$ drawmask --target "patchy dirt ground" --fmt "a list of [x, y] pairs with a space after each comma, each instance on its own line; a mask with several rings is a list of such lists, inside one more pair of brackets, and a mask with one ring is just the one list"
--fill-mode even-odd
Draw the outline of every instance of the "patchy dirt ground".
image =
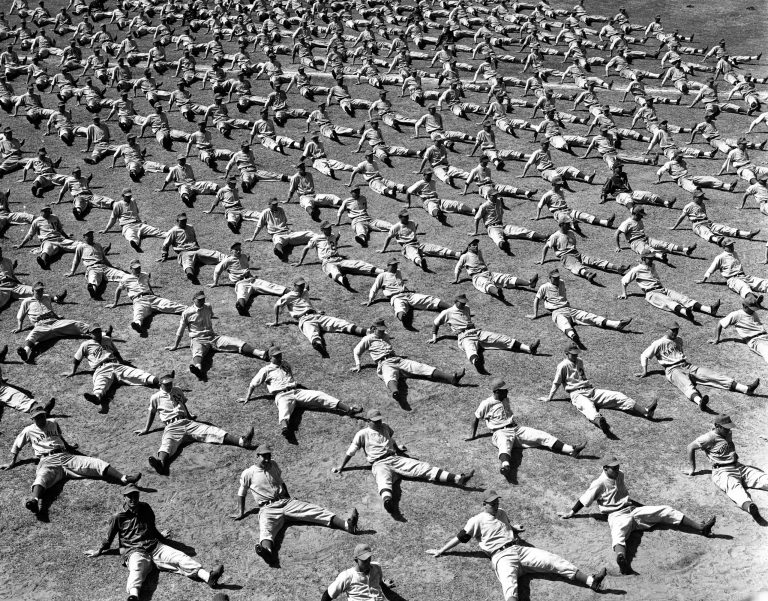
[[[325, 390], [348, 401], [379, 409], [414, 455], [450, 469], [476, 468], [472, 487], [499, 489], [511, 517], [527, 526], [526, 539], [533, 545], [562, 554], [589, 572], [608, 566], [607, 592], [626, 601], [652, 599], [738, 599], [768, 583], [768, 530], [759, 528], [712, 485], [705, 469], [691, 479], [681, 474], [686, 444], [709, 428], [709, 418], [683, 399], [658, 373], [641, 382], [633, 377], [642, 348], [659, 335], [667, 317], [636, 296], [617, 302], [618, 276], [600, 275], [604, 288], [566, 277], [571, 304], [616, 317], [633, 317], [632, 333], [623, 335], [582, 327], [587, 371], [597, 386], [622, 390], [646, 404], [655, 394], [661, 397], [656, 423], [610, 411], [607, 417], [619, 439], [608, 440], [566, 402], [543, 404], [535, 399], [547, 392], [565, 340], [548, 318], [527, 321], [533, 294], [519, 291], [508, 293], [509, 307], [476, 292], [468, 282], [451, 287], [453, 263], [432, 259], [430, 275], [403, 261], [402, 266], [413, 287], [451, 299], [458, 289], [467, 293], [478, 324], [529, 341], [541, 337], [543, 356], [489, 353], [488, 369], [512, 383], [511, 395], [521, 423], [549, 431], [567, 441], [588, 440], [587, 458], [578, 461], [540, 451], [523, 452], [513, 484], [500, 477], [489, 437], [464, 443], [476, 404], [487, 395], [488, 378], [469, 372], [461, 389], [411, 380], [407, 412], [391, 400], [372, 369], [351, 375], [353, 337], [328, 335], [330, 361], [319, 358], [293, 324], [270, 330], [271, 301], [261, 296], [254, 305], [250, 319], [236, 315], [232, 288], [205, 289], [219, 317], [215, 327], [220, 333], [240, 335], [262, 348], [279, 341], [303, 386]], [[143, 425], [150, 394], [144, 389], [119, 388], [108, 416], [99, 415], [80, 396], [91, 385], [88, 374], [64, 380], [78, 341], [60, 341], [28, 368], [11, 353], [3, 374], [44, 398], [54, 394], [59, 400], [55, 413], [68, 439], [120, 468], [144, 470], [142, 484], [163, 528], [173, 528], [175, 539], [193, 548], [203, 564], [226, 563], [224, 583], [234, 601], [317, 599], [338, 571], [348, 566], [355, 542], [370, 542], [387, 575], [398, 580], [397, 593], [407, 601], [500, 600], [502, 595], [487, 559], [469, 544], [437, 562], [424, 551], [449, 539], [479, 507], [480, 493], [405, 481], [401, 491], [402, 521], [395, 521], [382, 510], [371, 475], [360, 467], [336, 476], [330, 472], [360, 425], [356, 420], [314, 412], [303, 415], [295, 447], [280, 438], [274, 405], [266, 396], [244, 407], [236, 403], [261, 363], [229, 355], [216, 355], [208, 383], [200, 383], [186, 371], [189, 347], [168, 353], [178, 319], [157, 315], [146, 340], [129, 329], [130, 304], [111, 310], [88, 299], [82, 275], [67, 280], [70, 255], [43, 275], [28, 250], [12, 251], [25, 232], [16, 226], [1, 243], [7, 255], [18, 259], [24, 281], [44, 280], [50, 290], [70, 289], [61, 315], [114, 325], [122, 354], [157, 374], [175, 367], [195, 413], [236, 433], [254, 423], [259, 441], [273, 442], [291, 494], [341, 512], [357, 506], [365, 533], [357, 538], [317, 527], [289, 527], [280, 546], [281, 569], [270, 569], [252, 552], [259, 530], [255, 514], [238, 523], [230, 522], [240, 472], [251, 463], [250, 452], [204, 445], [189, 446], [173, 463], [170, 477], [159, 477], [148, 469], [145, 458], [159, 447], [160, 431], [139, 439], [132, 432]], [[0, 598], [9, 600], [104, 601], [123, 598], [126, 572], [115, 555], [89, 560], [82, 552], [100, 543], [108, 517], [121, 503], [119, 488], [100, 482], [69, 482], [51, 504], [49, 522], [39, 522], [22, 507], [35, 467], [30, 460], [0, 476]], [[595, 458], [610, 453], [621, 458], [632, 495], [643, 503], [669, 503], [695, 518], [717, 515], [716, 538], [709, 540], [678, 532], [652, 531], [634, 540], [634, 576], [620, 577], [613, 561], [607, 525], [588, 516], [562, 523], [555, 511], [566, 509], [601, 469]], [[297, 269], [277, 262], [265, 236], [244, 248], [261, 267], [261, 277], [286, 284], [299, 274], [309, 280], [317, 307], [365, 325], [380, 316], [388, 320], [397, 349], [445, 369], [467, 366], [453, 339], [428, 347], [430, 314], [417, 313], [415, 334], [397, 326], [387, 303], [361, 308], [370, 279], [351, 278], [360, 295], [346, 292], [323, 276], [315, 259]], [[765, 48], [766, 5], [731, 0], [690, 4], [641, 1], [627, 5], [632, 21], [645, 24], [661, 11], [667, 28], [696, 33], [695, 46], [711, 45], [724, 36], [733, 52], [756, 53]], [[681, 332], [692, 360], [746, 380], [766, 374], [766, 365], [741, 344], [708, 345], [716, 320], [704, 317], [700, 326], [684, 325]], [[743, 463], [767, 467], [765, 398], [714, 391], [711, 407], [731, 414], [739, 427], [734, 436]], [[718, 251], [702, 242], [693, 260], [674, 259], [677, 269], [660, 268], [664, 282], [707, 303], [723, 299], [723, 312], [736, 308], [740, 300], [723, 286], [694, 284]], [[175, 261], [158, 264], [160, 241], [147, 240], [141, 258], [161, 295], [188, 303], [193, 291]], [[174, 192], [156, 193], [162, 178], [149, 174], [141, 184], [130, 184], [148, 222], [168, 228], [183, 206]], [[557, 263], [536, 266], [540, 245], [513, 241], [513, 258], [502, 255], [483, 239], [482, 245], [493, 269], [523, 275], [546, 272]], [[11, 124], [30, 152], [44, 142], [53, 158], [63, 156], [62, 173], [80, 163], [81, 139], [71, 148], [2, 113], [0, 123]], [[225, 250], [234, 240], [221, 215], [207, 216], [209, 198], [201, 198], [188, 214], [203, 246]], [[162, 573], [144, 590], [142, 598], [175, 601], [211, 598], [205, 585]], [[745, 227], [764, 227], [766, 222], [754, 205], [739, 212], [740, 195], [713, 192], [707, 208], [716, 220]], [[471, 219], [452, 215], [444, 229], [420, 209], [412, 211], [425, 237], [462, 250]], [[538, 576], [523, 583], [522, 597], [541, 600], [594, 598], [594, 592]], [[689, 229], [668, 233], [679, 212], [652, 208], [646, 220], [649, 234], [685, 243], [701, 242]], [[571, 206], [624, 219], [623, 207], [598, 204], [598, 188], [579, 185], [569, 199]], [[83, 166], [105, 194], [116, 197], [128, 181], [123, 169], [111, 171]], [[75, 222], [66, 203], [55, 210], [71, 234], [104, 227], [109, 214], [95, 209], [84, 223]], [[582, 251], [614, 259], [610, 233], [587, 225]], [[341, 228], [346, 253], [383, 265], [396, 251], [379, 256], [380, 236], [365, 251], [357, 247], [347, 226]], [[36, 211], [41, 204], [13, 174], [0, 183], [12, 189], [13, 209]], [[684, 197], [674, 185], [653, 186], [653, 168], [629, 167], [633, 187]], [[762, 275], [765, 233], [755, 243], [737, 243], [748, 272]], [[285, 184], [261, 184], [245, 200], [248, 207], [264, 207], [269, 196], [285, 197]], [[7, 449], [27, 420], [23, 415], [5, 411], [0, 444]], [[135, 255], [118, 233], [96, 237], [113, 245], [113, 261], [124, 268]], [[694, 125], [703, 112], [662, 105], [658, 112], [674, 124]], [[270, 169], [289, 171], [299, 152], [292, 150], [290, 160], [256, 147], [257, 156]], [[404, 182], [413, 182], [417, 161], [398, 158], [385, 175]], [[11, 335], [17, 304], [0, 313], [2, 340], [14, 348], [24, 335]], [[507, 219], [524, 225], [535, 213], [535, 203], [512, 200]], [[508, 171], [494, 175], [500, 181], [544, 189], [539, 179], [515, 179], [523, 164], [508, 162]], [[401, 205], [369, 193], [373, 214], [394, 218]], [[359, 162], [352, 142], [327, 143], [328, 152], [346, 162]], [[718, 121], [722, 132], [745, 132], [749, 118], [725, 115]], [[343, 184], [315, 174], [318, 191], [347, 195]], [[529, 133], [516, 140], [500, 133], [498, 145], [531, 151]], [[295, 227], [316, 227], [295, 204], [287, 209]], [[382, 126], [390, 143], [422, 147], [427, 139], [413, 141]], [[697, 173], [717, 172], [721, 159], [690, 161]], [[172, 163], [175, 156], [146, 139], [153, 160]], [[475, 133], [481, 126], [446, 115], [446, 126]], [[586, 3], [589, 12], [614, 14], [617, 4], [603, 1]], [[197, 160], [190, 161], [199, 180], [217, 177]], [[469, 170], [475, 160], [451, 153], [450, 162]], [[593, 158], [576, 164], [605, 174], [604, 164]], [[373, 88], [350, 86], [353, 95], [373, 99]], [[304, 122], [290, 121], [286, 133], [300, 138]], [[417, 117], [418, 106], [397, 101], [398, 110]], [[754, 500], [768, 513], [768, 495], [755, 492]], [[337, 105], [329, 111], [337, 123], [348, 122]], [[216, 134], [216, 143], [234, 148], [240, 136], [228, 142]], [[541, 232], [555, 229], [551, 220], [535, 224]], [[191, 128], [174, 112], [171, 126]], [[616, 91], [600, 95], [616, 104], [621, 99]], [[306, 100], [291, 94], [294, 105], [311, 108]], [[89, 115], [79, 106], [75, 116], [88, 123]], [[557, 164], [572, 162], [567, 156], [554, 152]], [[642, 144], [629, 142], [626, 150], [642, 152]], [[458, 195], [439, 183], [438, 189], [453, 199]], [[750, 138], [761, 141], [767, 135], [763, 127]], [[209, 282], [212, 269], [204, 268], [200, 281]], [[627, 250], [618, 258], [630, 263], [635, 257]], [[137, 109], [146, 114], [147, 102], [137, 98]], [[516, 65], [501, 68], [504, 75], [518, 72]], [[768, 69], [760, 64], [752, 72], [766, 76]], [[197, 84], [193, 97], [208, 99]], [[752, 153], [762, 164], [767, 154]], [[353, 125], [363, 124], [362, 110]], [[52, 12], [62, 0], [50, 1]]]

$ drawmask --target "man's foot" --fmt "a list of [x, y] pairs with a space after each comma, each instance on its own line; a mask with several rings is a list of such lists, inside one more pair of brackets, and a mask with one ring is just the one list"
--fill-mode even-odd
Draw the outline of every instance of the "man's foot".
[[756, 229], [758, 230], [751, 231], [746, 237], [750, 240], [754, 239], [759, 233], [760, 231], [760, 229]]
[[38, 514], [40, 510], [39, 500], [34, 497], [30, 497], [26, 499], [24, 504], [25, 508], [34, 514]]
[[471, 470], [465, 473], [461, 474], [458, 480], [458, 485], [461, 486], [465, 486], [470, 479], [474, 476], [475, 471], [476, 470], [472, 469]]
[[751, 396], [752, 395], [753, 395], [760, 384], [760, 379], [756, 378], [752, 383], [747, 386], [747, 390], [746, 394]]
[[758, 507], [753, 503], [751, 503], [748, 509], [748, 513], [751, 515], [755, 522], [762, 523], [763, 519], [759, 512]]
[[256, 544], [254, 548], [256, 554], [260, 557], [269, 565], [274, 565], [274, 559], [271, 552], [266, 549], [259, 544]]
[[734, 182], [732, 182], [728, 190], [729, 192], [733, 192], [735, 190], [737, 183], [735, 180]]
[[648, 419], [652, 419], [654, 415], [656, 409], [658, 405], [658, 397], [654, 397], [650, 405], [647, 407], [646, 412], [646, 416]]
[[4, 345], [2, 349], [0, 349], [0, 363], [4, 363], [8, 352], [8, 344]]
[[598, 573], [593, 575], [593, 581], [590, 587], [592, 590], [597, 591], [601, 589], [603, 581], [607, 574], [607, 570], [603, 567]]
[[246, 317], [250, 316], [250, 314], [244, 302], [238, 300], [235, 304], [235, 307], [239, 315], [242, 316]]
[[219, 580], [223, 574], [224, 570], [224, 566], [221, 564], [219, 564], [211, 570], [209, 575], [208, 584], [211, 588], [215, 588], [218, 584]]
[[249, 429], [243, 437], [242, 436], [243, 442], [243, 447], [247, 448], [250, 447], [254, 436], [254, 429], [252, 425]]
[[452, 381], [453, 386], [457, 386], [466, 373], [464, 368], [463, 368], [459, 371], [454, 373], [454, 374]]
[[153, 455], [148, 457], [148, 462], [149, 466], [153, 468], [159, 475], [164, 475], [166, 470], [163, 464], [157, 456]]
[[690, 257], [696, 249], [697, 247], [696, 243], [695, 243], [685, 249], [685, 254]]
[[359, 519], [359, 513], [356, 508], [352, 508], [347, 518], [346, 523], [346, 527], [347, 531], [351, 534], [357, 534], [357, 527]]
[[503, 462], [505, 463], [502, 463], [499, 470], [500, 474], [506, 477], [510, 474], [511, 470], [511, 465], [507, 462]]
[[330, 358], [326, 348], [324, 342], [315, 340], [317, 341], [312, 342], [312, 347], [324, 358]]
[[712, 530], [716, 522], [716, 517], [712, 516], [705, 522], [701, 532], [703, 536], [709, 537], [712, 536]]
[[362, 406], [356, 405], [351, 405], [348, 411], [348, 415], [355, 415], [362, 412], [363, 410]]
[[50, 267], [45, 259], [42, 255], [37, 255], [36, 260], [38, 264], [42, 270], [50, 270]]
[[140, 323], [135, 322], [130, 322], [130, 327], [139, 334], [141, 335], [145, 332], [144, 331], [142, 327]]
[[138, 242], [134, 241], [130, 241], [129, 243], [135, 252], [139, 253], [143, 253], [143, 251], [140, 246]]
[[124, 482], [125, 480], [125, 484], [134, 484], [140, 480], [142, 476], [142, 472], [137, 472], [139, 473], [125, 475]]
[[596, 275], [595, 273], [591, 273], [586, 276], [587, 282], [588, 280], [590, 284], [594, 284], [596, 279]]
[[626, 575], [630, 573], [630, 568], [625, 554], [621, 553], [616, 556], [616, 561], [619, 567], [620, 572], [622, 575]]
[[102, 401], [102, 399], [96, 395], [95, 394], [88, 392], [84, 392], [83, 395], [84, 399], [90, 403], [94, 404], [95, 405], [101, 405]]
[[616, 216], [614, 213], [611, 217], [606, 220], [607, 226], [607, 227], [612, 228], [615, 220]]
[[291, 431], [290, 427], [286, 425], [281, 428], [281, 434], [284, 438], [289, 439], [291, 436]]
[[618, 325], [616, 330], [623, 331], [631, 324], [632, 318], [629, 318], [629, 319], [620, 320]]
[[17, 347], [16, 351], [18, 355], [22, 360], [22, 361], [26, 363], [30, 363], [31, 359], [30, 355], [24, 347]]
[[672, 208], [676, 202], [676, 200], [678, 199], [674, 198], [671, 200], [665, 201], [664, 204], [665, 208]]
[[67, 298], [68, 292], [65, 288], [60, 293], [54, 296], [53, 299], [57, 304], [63, 304], [66, 298]]
[[575, 458], [579, 457], [580, 455], [586, 447], [587, 446], [587, 442], [586, 441], [574, 446], [573, 447], [573, 451], [571, 452], [571, 456]]
[[708, 395], [703, 395], [700, 399], [699, 404], [698, 402], [699, 409], [703, 412], [707, 410], [709, 402], [709, 398]]
[[204, 375], [200, 367], [194, 364], [190, 364], [189, 367], [189, 371], [194, 375], [200, 380], [204, 380]]
[[536, 355], [539, 347], [541, 343], [541, 339], [536, 339], [533, 344], [530, 345], [530, 354], [532, 355]]
[[391, 497], [388, 497], [383, 500], [383, 506], [386, 512], [392, 514], [394, 510], [394, 506], [393, 501]]
[[127, 597], [127, 601], [139, 601], [139, 597], [135, 595], [130, 595]]
[[538, 274], [534, 274], [529, 280], [531, 289], [532, 288], [536, 288], [538, 282], [539, 276]]

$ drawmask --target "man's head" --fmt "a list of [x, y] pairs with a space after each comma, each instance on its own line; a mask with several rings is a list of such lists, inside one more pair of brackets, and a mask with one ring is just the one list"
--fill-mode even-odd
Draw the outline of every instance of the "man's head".
[[551, 283], [556, 285], [559, 284], [560, 280], [560, 273], [558, 269], [554, 269], [549, 272], [548, 276]]
[[193, 302], [196, 307], [201, 308], [205, 303], [205, 294], [201, 289], [193, 294]]
[[461, 309], [465, 307], [468, 302], [466, 295], [462, 293], [462, 294], [457, 295], [454, 300], [456, 306]]
[[508, 391], [508, 386], [504, 380], [500, 378], [494, 378], [490, 385], [491, 390], [495, 399], [500, 399], [506, 398]]
[[268, 355], [271, 363], [278, 365], [282, 364], [283, 354], [281, 349], [279, 346], [273, 345], [268, 350]]
[[180, 228], [185, 228], [187, 224], [187, 214], [185, 213], [179, 213], [176, 218], [177, 224]]
[[355, 546], [353, 558], [359, 571], [364, 574], [368, 574], [370, 572], [371, 566], [372, 551], [370, 545], [363, 543], [361, 543]]
[[159, 379], [160, 386], [164, 391], [168, 392], [173, 388], [174, 378], [173, 374], [163, 374]]
[[40, 406], [36, 406], [32, 411], [30, 415], [31, 420], [33, 421], [38, 428], [42, 428], [45, 426], [47, 419], [47, 414], [44, 408]]
[[134, 484], [129, 484], [123, 488], [123, 495], [124, 505], [130, 510], [134, 510], [138, 506], [140, 497], [140, 489]]
[[679, 323], [675, 321], [672, 321], [666, 325], [666, 335], [669, 339], [673, 340], [677, 338], [680, 328]]
[[725, 414], [720, 414], [715, 417], [714, 422], [714, 428], [716, 432], [722, 436], [726, 436], [731, 429], [735, 428], [735, 425], [732, 421], [729, 415]]
[[99, 342], [102, 340], [102, 328], [98, 323], [94, 323], [89, 326], [88, 333], [92, 340]]
[[399, 267], [399, 262], [395, 259], [393, 258], [389, 260], [387, 264], [387, 268], [390, 273], [396, 273]]
[[482, 502], [484, 511], [494, 516], [497, 514], [499, 507], [499, 501], [501, 497], [494, 489], [486, 491]]
[[564, 351], [565, 355], [570, 361], [575, 362], [578, 358], [580, 351], [579, 347], [575, 343], [570, 343], [565, 347]]
[[603, 459], [603, 469], [608, 478], [612, 479], [616, 479], [619, 473], [620, 463], [616, 457], [608, 457]]

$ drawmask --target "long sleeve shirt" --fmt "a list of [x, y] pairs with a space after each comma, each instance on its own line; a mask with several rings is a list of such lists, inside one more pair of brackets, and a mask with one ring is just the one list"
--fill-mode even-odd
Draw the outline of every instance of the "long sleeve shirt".
[[118, 537], [120, 553], [125, 556], [132, 552], [141, 550], [151, 552], [157, 545], [161, 536], [156, 527], [154, 512], [147, 503], [139, 502], [136, 507], [132, 510], [126, 508], [112, 516], [106, 536], [103, 541], [101, 547], [102, 551], [109, 549], [116, 535]]

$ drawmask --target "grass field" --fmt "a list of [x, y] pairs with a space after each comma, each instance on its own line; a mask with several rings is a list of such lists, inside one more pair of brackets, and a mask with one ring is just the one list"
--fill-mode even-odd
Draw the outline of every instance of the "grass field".
[[[541, 356], [489, 352], [488, 370], [506, 379], [519, 421], [571, 441], [588, 440], [585, 460], [532, 450], [522, 453], [514, 484], [501, 477], [489, 436], [465, 443], [476, 405], [488, 395], [489, 378], [474, 373], [452, 338], [428, 346], [432, 314], [416, 313], [417, 332], [404, 331], [385, 302], [362, 308], [371, 280], [353, 276], [354, 296], [324, 277], [313, 253], [307, 265], [294, 269], [276, 260], [266, 235], [243, 248], [261, 268], [260, 277], [287, 285], [300, 274], [310, 282], [317, 307], [365, 326], [380, 316], [387, 320], [398, 351], [446, 370], [469, 367], [460, 389], [422, 381], [410, 381], [407, 412], [392, 400], [371, 367], [352, 375], [354, 337], [328, 335], [329, 360], [320, 359], [293, 324], [270, 329], [272, 298], [259, 296], [248, 319], [238, 316], [231, 287], [204, 288], [217, 314], [216, 331], [243, 337], [261, 348], [279, 342], [300, 383], [382, 412], [413, 455], [454, 471], [475, 467], [472, 491], [495, 487], [512, 519], [527, 525], [527, 542], [562, 555], [589, 572], [608, 566], [607, 591], [625, 599], [735, 599], [768, 583], [768, 535], [712, 485], [706, 468], [692, 478], [682, 475], [686, 444], [709, 429], [710, 419], [670, 386], [659, 371], [645, 380], [634, 379], [642, 349], [661, 334], [671, 315], [653, 309], [638, 294], [618, 302], [619, 276], [598, 275], [605, 288], [565, 275], [572, 305], [618, 318], [633, 317], [630, 334], [581, 327], [587, 370], [595, 386], [621, 390], [646, 405], [655, 394], [661, 398], [656, 423], [612, 411], [605, 414], [618, 438], [611, 441], [584, 419], [560, 392], [557, 403], [543, 404], [535, 399], [547, 393], [566, 340], [547, 317], [527, 320], [534, 294], [510, 290], [507, 306], [476, 291], [468, 281], [452, 287], [453, 262], [432, 259], [428, 275], [403, 259], [400, 266], [414, 289], [451, 299], [459, 289], [467, 294], [478, 325], [528, 341], [542, 338]], [[417, 482], [403, 482], [399, 522], [383, 511], [373, 480], [359, 456], [341, 476], [330, 473], [362, 422], [316, 411], [303, 414], [295, 446], [280, 437], [273, 401], [265, 395], [245, 406], [236, 403], [261, 363], [232, 355], [216, 355], [208, 382], [200, 384], [187, 370], [189, 345], [170, 353], [177, 317], [157, 315], [145, 340], [130, 330], [131, 304], [111, 310], [87, 297], [83, 275], [66, 279], [71, 254], [42, 274], [29, 250], [13, 251], [25, 230], [14, 226], [2, 242], [5, 254], [17, 259], [24, 282], [44, 281], [51, 292], [66, 286], [70, 293], [60, 315], [114, 326], [122, 355], [140, 367], [160, 374], [175, 367], [194, 413], [237, 434], [254, 423], [258, 441], [272, 442], [290, 492], [299, 499], [317, 502], [341, 514], [356, 505], [364, 533], [356, 538], [323, 528], [290, 526], [280, 546], [281, 569], [270, 569], [252, 551], [259, 533], [256, 515], [232, 523], [239, 474], [253, 460], [250, 451], [193, 444], [172, 463], [170, 477], [158, 477], [145, 463], [160, 443], [160, 430], [140, 439], [131, 432], [144, 424], [150, 391], [120, 387], [107, 415], [99, 415], [81, 396], [91, 385], [89, 374], [65, 380], [78, 340], [60, 341], [28, 367], [10, 353], [4, 377], [34, 391], [38, 398], [58, 397], [55, 413], [69, 441], [129, 472], [139, 468], [160, 528], [172, 528], [175, 539], [192, 547], [205, 567], [221, 561], [227, 566], [222, 580], [233, 600], [316, 600], [339, 571], [349, 566], [354, 544], [367, 541], [406, 601], [500, 600], [503, 594], [486, 558], [469, 544], [436, 561], [424, 551], [445, 543], [480, 507], [481, 493]], [[39, 521], [22, 507], [35, 471], [27, 450], [22, 464], [0, 476], [0, 600], [103, 601], [124, 598], [126, 571], [115, 554], [89, 560], [82, 552], [101, 543], [110, 514], [121, 505], [120, 488], [98, 481], [69, 481], [51, 504], [48, 523]], [[589, 517], [563, 522], [555, 514], [568, 508], [600, 470], [598, 456], [619, 456], [633, 497], [647, 504], [670, 504], [695, 518], [718, 516], [713, 540], [677, 532], [653, 531], [633, 540], [635, 576], [618, 576], [607, 525]], [[768, 5], [741, 1], [677, 3], [641, 0], [627, 5], [632, 22], [646, 24], [660, 11], [667, 29], [696, 34], [694, 45], [710, 45], [725, 36], [733, 53], [755, 54], [765, 48]], [[686, 229], [668, 233], [679, 211], [652, 208], [645, 219], [649, 234], [685, 244], [700, 242], [694, 259], [675, 258], [676, 270], [660, 267], [663, 282], [708, 304], [722, 298], [721, 314], [739, 307], [739, 298], [722, 285], [694, 285], [718, 251]], [[700, 326], [684, 324], [681, 331], [690, 359], [746, 381], [766, 374], [765, 364], [742, 344], [707, 345], [717, 320], [703, 317]], [[183, 206], [175, 192], [157, 193], [163, 179], [149, 173], [139, 185], [130, 182], [124, 169], [107, 170], [107, 161], [95, 168], [82, 165], [105, 195], [117, 197], [122, 186], [131, 185], [147, 222], [168, 229]], [[711, 408], [730, 413], [739, 427], [734, 436], [743, 463], [767, 467], [765, 396], [748, 397], [714, 390]], [[140, 257], [159, 294], [187, 303], [194, 290], [175, 261], [157, 264], [161, 241], [149, 238]], [[555, 261], [536, 266], [541, 245], [512, 240], [513, 257], [505, 256], [483, 236], [481, 247], [494, 270], [544, 277]], [[62, 173], [81, 163], [82, 138], [72, 148], [3, 113], [0, 124], [10, 124], [29, 152], [44, 142], [53, 158], [63, 155]], [[211, 197], [201, 197], [187, 215], [204, 247], [226, 250], [234, 240], [221, 215], [204, 215]], [[742, 227], [764, 227], [766, 222], [754, 205], [739, 212], [740, 194], [707, 192], [710, 217]], [[161, 573], [143, 590], [143, 599], [178, 601], [211, 598], [204, 584]], [[445, 228], [417, 207], [411, 211], [426, 239], [464, 250], [472, 219], [453, 215]], [[555, 579], [523, 579], [521, 599], [591, 599], [595, 593]], [[598, 205], [599, 187], [577, 184], [569, 205], [605, 216], [616, 210], [618, 225], [626, 211], [617, 204]], [[656, 187], [653, 167], [628, 167], [632, 187], [678, 197], [678, 208], [688, 196], [671, 183]], [[380, 256], [381, 233], [366, 250], [357, 247], [347, 226], [341, 226], [343, 252], [383, 266], [397, 249]], [[108, 212], [93, 210], [85, 223], [76, 222], [65, 203], [54, 209], [72, 236], [106, 225]], [[613, 259], [612, 232], [587, 225], [581, 251]], [[37, 211], [40, 203], [14, 173], [0, 183], [12, 189], [12, 210]], [[736, 244], [748, 273], [763, 274], [764, 232], [757, 242]], [[244, 198], [248, 208], [263, 208], [270, 196], [286, 197], [288, 185], [265, 183]], [[1, 427], [0, 446], [8, 449], [28, 417], [7, 409]], [[690, 126], [701, 120], [703, 111], [662, 105], [657, 112], [672, 123]], [[26, 334], [12, 335], [18, 303], [0, 313], [0, 342], [16, 348]], [[112, 262], [124, 268], [136, 256], [118, 232], [96, 238], [113, 244]], [[265, 168], [291, 173], [298, 151], [286, 158], [254, 146]], [[523, 163], [509, 163], [496, 181], [546, 190], [538, 178], [517, 179]], [[395, 170], [382, 167], [385, 176], [411, 184], [418, 161], [394, 158]], [[512, 199], [506, 221], [525, 225], [535, 213], [535, 203]], [[402, 205], [369, 192], [371, 214], [392, 220]], [[329, 155], [349, 163], [359, 162], [354, 142], [328, 143]], [[748, 117], [722, 115], [718, 128], [732, 136], [747, 130]], [[347, 196], [343, 183], [314, 173], [318, 191]], [[286, 207], [295, 229], [318, 229], [295, 203]], [[382, 124], [388, 143], [422, 148], [429, 140], [400, 136]], [[498, 133], [498, 145], [531, 152], [530, 133], [517, 140]], [[146, 138], [151, 159], [173, 164], [175, 155]], [[689, 161], [694, 173], [716, 173], [723, 159]], [[445, 111], [446, 129], [480, 130], [479, 119], [463, 123]], [[337, 105], [328, 110], [336, 124], [361, 126], [365, 115], [349, 120]], [[616, 3], [587, 2], [588, 12], [614, 14]], [[198, 160], [190, 159], [198, 180], [217, 177]], [[605, 175], [604, 163], [590, 158], [575, 165]], [[353, 96], [375, 99], [373, 87], [349, 85]], [[294, 138], [303, 135], [304, 121], [292, 120], [284, 130]], [[418, 106], [396, 99], [397, 111], [419, 117]], [[450, 162], [468, 170], [476, 160], [451, 153]], [[536, 222], [535, 229], [549, 233], [556, 226], [551, 220]], [[756, 491], [754, 501], [768, 512], [768, 495]], [[228, 142], [215, 133], [216, 145], [235, 148], [240, 136]], [[210, 90], [192, 92], [195, 101], [210, 102]], [[312, 104], [292, 93], [292, 105], [312, 109]], [[557, 165], [573, 163], [571, 157], [552, 151]], [[193, 128], [173, 112], [171, 127]], [[88, 124], [91, 115], [76, 106], [75, 117]], [[631, 264], [636, 255], [625, 249], [618, 260]], [[145, 115], [150, 109], [143, 98], [136, 98], [137, 109]], [[641, 153], [644, 145], [627, 141], [626, 150]], [[619, 103], [616, 91], [601, 93], [601, 98]], [[516, 75], [519, 65], [506, 65], [501, 73]], [[203, 268], [201, 283], [210, 282], [212, 268]], [[768, 68], [754, 64], [753, 73], [764, 77]], [[764, 164], [767, 154], [753, 151], [751, 156]], [[123, 138], [115, 123], [110, 123], [114, 139]], [[437, 184], [448, 199], [459, 194]], [[257, 95], [267, 87], [261, 80], [253, 86]], [[174, 89], [171, 76], [164, 77], [165, 89]], [[50, 0], [52, 13], [63, 0]]]

